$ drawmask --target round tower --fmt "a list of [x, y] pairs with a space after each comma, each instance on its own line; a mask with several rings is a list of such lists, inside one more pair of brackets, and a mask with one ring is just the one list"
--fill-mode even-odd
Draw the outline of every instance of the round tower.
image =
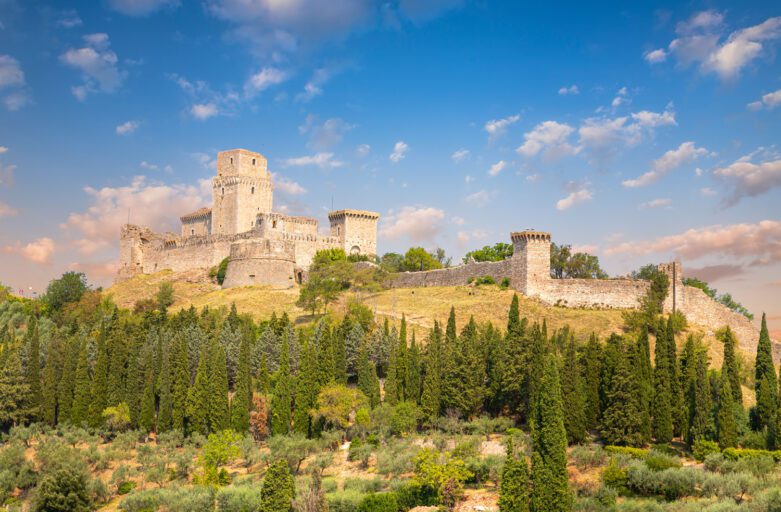
[[235, 149], [218, 153], [217, 166], [218, 175], [213, 179], [213, 202], [211, 228], [212, 234], [234, 234], [250, 231], [255, 225], [257, 214], [271, 212], [273, 204], [273, 186], [270, 172], [268, 171], [266, 158], [261, 154], [242, 149]]
[[514, 249], [512, 260], [512, 278], [514, 287], [526, 295], [531, 296], [539, 295], [544, 289], [550, 279], [550, 245], [551, 235], [547, 232], [527, 230], [523, 231], [510, 233]]

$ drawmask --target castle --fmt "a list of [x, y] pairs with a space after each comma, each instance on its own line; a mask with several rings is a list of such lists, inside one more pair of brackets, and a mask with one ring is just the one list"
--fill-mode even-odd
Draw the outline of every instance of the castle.
[[[273, 186], [266, 159], [260, 154], [241, 149], [235, 149], [218, 153], [217, 176], [212, 179], [213, 206], [181, 216], [181, 234], [152, 232], [149, 228], [127, 224], [122, 227], [120, 237], [120, 265], [118, 280], [167, 269], [178, 272], [213, 268], [227, 258], [228, 262], [223, 287], [254, 285], [293, 286], [306, 281], [308, 269], [316, 252], [323, 249], [341, 248], [348, 254], [375, 255], [379, 214], [370, 211], [342, 210], [329, 212], [330, 232], [327, 236], [319, 234], [317, 219], [273, 212]], [[454, 267], [429, 271], [398, 273], [389, 280], [390, 287], [455, 286], [468, 284], [471, 279], [489, 276], [497, 282], [508, 280], [511, 287], [523, 294], [549, 304], [568, 307], [636, 309], [648, 290], [648, 281], [627, 278], [611, 279], [552, 279], [550, 272], [550, 234], [542, 231], [527, 230], [511, 233], [514, 252], [512, 257], [498, 262], [471, 262]], [[669, 276], [670, 290], [664, 304], [665, 312], [680, 311], [693, 323], [715, 327], [729, 325], [737, 335], [741, 345], [750, 348], [757, 338], [757, 330], [750, 320], [709, 297], [700, 289], [684, 285], [680, 262], [672, 262], [658, 267]]]
[[217, 160], [217, 176], [212, 179], [212, 208], [205, 207], [181, 216], [181, 233], [156, 233], [145, 227], [127, 224], [120, 229], [120, 264], [118, 280], [167, 269], [177, 272], [215, 267], [228, 257], [228, 263], [223, 286], [266, 285], [289, 287], [302, 282], [316, 252], [323, 249], [342, 248], [348, 254], [375, 255], [378, 213], [350, 209], [329, 212], [330, 232], [327, 236], [320, 235], [317, 218], [287, 215], [273, 211], [273, 185], [266, 158], [261, 154], [241, 149], [219, 152]]

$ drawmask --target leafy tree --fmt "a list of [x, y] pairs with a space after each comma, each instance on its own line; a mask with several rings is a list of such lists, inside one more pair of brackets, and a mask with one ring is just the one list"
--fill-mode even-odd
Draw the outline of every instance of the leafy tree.
[[[766, 322], [766, 317], [763, 312], [759, 339], [757, 347], [755, 366], [755, 389], [757, 404], [757, 417], [760, 428], [770, 426], [774, 416], [775, 407], [770, 405], [776, 403], [777, 381], [772, 355], [772, 348]], [[761, 388], [766, 380], [765, 389]]]
[[356, 411], [368, 405], [368, 399], [360, 390], [340, 384], [330, 384], [321, 389], [317, 396], [316, 403], [314, 408], [315, 414], [318, 418], [322, 419], [327, 426], [333, 426], [337, 428], [346, 429], [350, 423], [350, 415]]
[[552, 242], [550, 261], [551, 277], [560, 279], [565, 278], [598, 279], [607, 279], [607, 275], [600, 266], [598, 257], [591, 255], [587, 253], [579, 252], [572, 253], [572, 249], [570, 245], [558, 245]]
[[125, 403], [120, 403], [115, 406], [107, 407], [102, 413], [102, 417], [103, 423], [110, 432], [121, 432], [127, 430], [130, 426], [130, 413], [128, 405]]
[[53, 311], [60, 311], [65, 304], [74, 303], [79, 301], [88, 288], [85, 274], [77, 272], [70, 271], [65, 273], [58, 279], [52, 280], [48, 285], [45, 294], [42, 298], [43, 302]]
[[218, 284], [221, 285], [223, 284], [227, 270], [229, 260], [228, 256], [220, 262], [216, 270], [215, 275]]
[[86, 472], [79, 468], [72, 468], [62, 465], [51, 471], [48, 471], [42, 476], [37, 488], [33, 509], [37, 512], [88, 512], [94, 509], [88, 490], [88, 478]]
[[156, 296], [157, 306], [161, 312], [166, 312], [169, 307], [174, 304], [174, 288], [172, 283], [168, 281], [164, 281], [160, 283]]
[[415, 475], [414, 481], [422, 486], [429, 487], [437, 490], [439, 504], [447, 510], [452, 510], [463, 495], [463, 483], [473, 476], [466, 466], [463, 460], [453, 456], [448, 452], [443, 453], [430, 448], [424, 448], [418, 452], [414, 459]]
[[548, 355], [545, 359], [540, 388], [534, 407], [532, 419], [532, 446], [533, 452], [531, 476], [532, 487], [531, 498], [531, 510], [537, 512], [570, 511], [572, 503], [572, 497], [568, 487], [566, 464], [566, 449], [567, 443], [563, 417], [564, 415], [557, 363], [554, 355]]
[[646, 293], [640, 300], [638, 311], [628, 311], [623, 313], [624, 320], [628, 328], [639, 330], [645, 327], [653, 331], [657, 325], [658, 318], [662, 314], [664, 301], [668, 294], [670, 284], [668, 276], [654, 265], [649, 264], [632, 273], [633, 278], [649, 281], [649, 287]]
[[412, 247], [406, 252], [402, 263], [402, 270], [414, 272], [417, 271], [423, 271], [442, 268], [442, 265], [435, 256], [428, 252], [423, 247]]
[[463, 258], [463, 263], [468, 263], [471, 259], [477, 262], [490, 261], [501, 261], [512, 257], [513, 253], [513, 245], [511, 244], [499, 242], [492, 246], [484, 246], [483, 248], [468, 252]]
[[295, 496], [295, 483], [287, 462], [283, 459], [279, 459], [269, 467], [264, 479], [261, 491], [261, 497], [259, 510], [266, 512], [293, 512], [292, 503]]
[[529, 472], [526, 457], [522, 454], [519, 456], [514, 453], [512, 440], [508, 440], [507, 452], [502, 472], [498, 504], [500, 512], [529, 512], [530, 491]]

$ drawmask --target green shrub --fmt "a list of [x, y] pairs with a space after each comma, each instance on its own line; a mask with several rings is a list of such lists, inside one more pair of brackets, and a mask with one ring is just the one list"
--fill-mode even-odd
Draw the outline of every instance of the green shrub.
[[260, 495], [261, 487], [255, 485], [233, 486], [222, 487], [216, 494], [216, 499], [219, 512], [255, 512], [260, 507]]
[[155, 512], [161, 503], [161, 495], [162, 491], [159, 489], [149, 489], [127, 495], [121, 502], [119, 506], [120, 509], [126, 512]]
[[222, 285], [224, 281], [229, 261], [228, 256], [222, 260], [218, 266], [216, 273], [216, 277], [218, 284]]
[[756, 458], [767, 457], [771, 458], [776, 462], [781, 461], [781, 450], [772, 451], [761, 449], [735, 448], [727, 448], [722, 452], [724, 457], [731, 460], [737, 460], [743, 458]]
[[117, 487], [117, 494], [122, 495], [126, 495], [136, 487], [136, 482], [132, 481], [122, 481]]
[[662, 471], [666, 469], [681, 467], [681, 463], [678, 457], [673, 456], [653, 450], [651, 450], [646, 457], [645, 462], [648, 468], [654, 471]]
[[601, 486], [597, 491], [594, 497], [601, 506], [608, 509], [616, 505], [617, 498], [618, 492], [613, 488], [605, 486]]
[[738, 444], [745, 449], [751, 449], [762, 450], [766, 448], [766, 436], [764, 432], [749, 430], [741, 437]]
[[510, 284], [510, 279], [506, 277], [501, 280], [500, 286], [502, 289], [506, 289], [509, 288]]
[[604, 450], [612, 454], [621, 454], [628, 455], [634, 458], [644, 460], [649, 453], [649, 449], [644, 449], [632, 447], [624, 446], [617, 446], [609, 445], [604, 448]]
[[626, 469], [619, 466], [615, 460], [611, 459], [610, 463], [602, 470], [601, 479], [604, 485], [614, 489], [618, 493], [625, 496], [628, 492], [628, 474]]
[[364, 497], [358, 508], [358, 512], [398, 512], [398, 506], [395, 494], [391, 492], [385, 492], [387, 493], [370, 494]]
[[604, 465], [608, 457], [608, 456], [604, 449], [599, 445], [575, 445], [571, 451], [570, 456], [577, 468], [581, 470], [589, 468], [598, 467]]
[[92, 510], [92, 502], [88, 490], [88, 478], [86, 472], [76, 468], [71, 468], [63, 466], [46, 472], [42, 477], [36, 491], [34, 510], [44, 512], [88, 512]]
[[717, 443], [713, 441], [703, 440], [705, 439], [700, 439], [695, 441], [692, 448], [692, 452], [695, 459], [700, 462], [704, 461], [707, 456], [711, 454], [718, 453], [721, 451]]
[[343, 488], [345, 491], [354, 490], [363, 494], [376, 493], [381, 491], [384, 486], [384, 482], [378, 478], [373, 479], [357, 478], [347, 478], [343, 484]]
[[328, 494], [326, 496], [329, 508], [329, 512], [357, 512], [364, 495], [360, 492], [356, 490], [343, 490], [345, 491]]
[[394, 491], [399, 509], [404, 511], [421, 506], [435, 506], [437, 503], [437, 491], [433, 487], [418, 484], [405, 482], [395, 487]]
[[490, 276], [483, 276], [478, 278], [474, 281], [476, 285], [495, 285], [496, 281]]

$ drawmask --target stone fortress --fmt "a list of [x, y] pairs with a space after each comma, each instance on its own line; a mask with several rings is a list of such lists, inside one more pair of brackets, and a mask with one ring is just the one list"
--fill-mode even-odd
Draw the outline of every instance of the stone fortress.
[[216, 267], [225, 257], [229, 260], [223, 286], [267, 285], [289, 287], [302, 282], [316, 252], [323, 249], [342, 248], [348, 254], [375, 255], [378, 213], [356, 210], [342, 210], [329, 212], [330, 232], [326, 237], [319, 233], [317, 218], [287, 215], [273, 211], [273, 185], [266, 158], [261, 154], [241, 149], [219, 152], [217, 160], [217, 176], [212, 179], [212, 208], [204, 207], [181, 217], [181, 233], [155, 233], [146, 227], [127, 224], [121, 228], [118, 281], [140, 274], [147, 274], [166, 269], [179, 272]]
[[[217, 173], [212, 182], [213, 206], [181, 216], [181, 233], [155, 233], [145, 227], [127, 224], [121, 228], [119, 280], [167, 269], [177, 272], [211, 269], [228, 257], [228, 263], [223, 287], [258, 285], [292, 287], [305, 281], [314, 254], [321, 249], [342, 248], [348, 254], [375, 255], [379, 214], [370, 211], [342, 210], [329, 212], [330, 232], [326, 237], [319, 233], [317, 219], [273, 212], [273, 186], [266, 159], [260, 154], [241, 149], [235, 149], [218, 153]], [[389, 281], [391, 287], [455, 286], [468, 284], [471, 278], [490, 276], [498, 283], [506, 278], [514, 290], [548, 304], [569, 307], [629, 309], [637, 306], [649, 287], [648, 281], [625, 278], [611, 279], [552, 279], [550, 273], [550, 233], [527, 230], [510, 234], [515, 251], [512, 257], [498, 262], [471, 262], [454, 267], [422, 272], [407, 272], [393, 275]], [[658, 266], [670, 279], [670, 292], [665, 302], [665, 311], [682, 311], [690, 322], [712, 328], [729, 325], [739, 338], [741, 346], [749, 349], [756, 341], [759, 332], [750, 320], [712, 299], [699, 289], [684, 285], [680, 262], [673, 262]]]

